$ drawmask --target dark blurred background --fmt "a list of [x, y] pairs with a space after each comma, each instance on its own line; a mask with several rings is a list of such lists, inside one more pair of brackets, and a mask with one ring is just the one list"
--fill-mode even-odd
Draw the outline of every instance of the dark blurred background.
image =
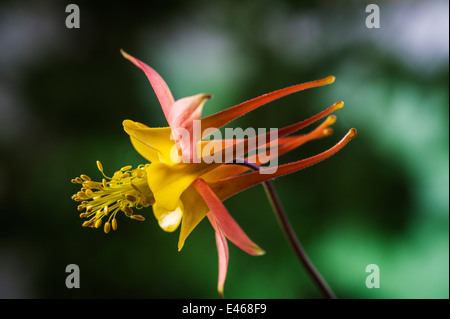
[[[310, 143], [281, 158], [284, 163], [314, 155], [334, 145], [352, 126], [358, 129], [358, 137], [334, 157], [307, 169], [278, 179], [274, 182], [294, 229], [314, 262], [340, 298], [449, 298], [449, 90], [449, 1], [378, 1], [381, 17], [379, 30], [366, 28], [365, 1], [153, 1], [151, 5], [122, 1], [113, 2], [75, 1], [81, 12], [80, 29], [68, 29], [65, 25], [67, 1], [1, 1], [0, 15], [0, 298], [217, 298], [217, 255], [212, 227], [205, 220], [193, 231], [181, 253], [177, 251], [178, 232], [166, 233], [159, 228], [150, 208], [144, 211], [145, 223], [119, 217], [119, 229], [106, 235], [100, 230], [82, 228], [75, 202], [69, 198], [79, 189], [69, 181], [82, 173], [101, 180], [95, 162], [100, 159], [109, 174], [123, 166], [146, 163], [133, 148], [120, 123], [127, 118], [153, 126], [166, 126], [161, 108], [144, 74], [119, 54], [121, 48], [152, 66], [164, 77], [176, 99], [203, 92], [215, 95], [204, 107], [205, 116], [276, 89], [333, 75], [337, 78], [332, 85], [298, 93], [269, 104], [231, 123], [229, 127], [282, 127], [309, 117], [342, 99], [346, 106], [335, 113], [338, 117], [332, 137]], [[225, 201], [225, 205], [249, 236], [267, 252], [262, 258], [249, 256], [231, 244], [228, 276], [224, 295], [229, 298], [321, 298], [289, 247], [260, 185]], [[79, 289], [66, 289], [67, 264], [78, 264], [81, 273]], [[367, 289], [365, 282], [369, 263], [380, 267], [380, 288]]]

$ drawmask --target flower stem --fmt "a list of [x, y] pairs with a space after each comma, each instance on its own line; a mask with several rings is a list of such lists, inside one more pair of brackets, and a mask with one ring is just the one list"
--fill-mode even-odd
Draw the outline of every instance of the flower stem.
[[[276, 216], [279, 223], [288, 241], [299, 260], [318, 288], [326, 298], [332, 299], [336, 299], [336, 296], [328, 284], [316, 268], [306, 253], [302, 245], [298, 239], [289, 221], [271, 180], [269, 180], [264, 182], [264, 187]], [[260, 170], [259, 166], [253, 163], [251, 163], [245, 160], [239, 162], [235, 161], [231, 162], [234, 164], [239, 164], [250, 168], [256, 171]]]

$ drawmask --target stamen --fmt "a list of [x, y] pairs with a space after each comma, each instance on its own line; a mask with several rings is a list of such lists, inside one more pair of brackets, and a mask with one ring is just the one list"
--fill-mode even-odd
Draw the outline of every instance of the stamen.
[[91, 221], [85, 221], [82, 225], [83, 227], [87, 227], [91, 225]]
[[80, 191], [76, 193], [77, 197], [81, 198], [86, 197], [86, 194], [82, 191]]
[[135, 196], [131, 194], [126, 194], [125, 196], [126, 200], [127, 200], [131, 202], [136, 202], [137, 200], [136, 196]]
[[117, 221], [116, 216], [119, 212], [123, 212], [125, 216], [138, 221], [143, 221], [146, 219], [141, 215], [134, 215], [133, 208], [139, 209], [154, 204], [154, 198], [147, 181], [145, 165], [140, 165], [133, 170], [131, 165], [125, 166], [115, 172], [112, 178], [107, 177], [104, 173], [102, 164], [97, 160], [97, 167], [104, 177], [100, 182], [93, 181], [91, 178], [84, 174], [71, 180], [72, 183], [81, 184], [82, 188], [77, 193], [72, 196], [72, 199], [80, 203], [77, 208], [80, 218], [90, 218], [82, 224], [83, 227], [100, 228], [104, 217], [107, 219], [103, 226], [104, 233], [109, 233], [110, 229], [117, 230]]
[[104, 226], [104, 231], [106, 234], [109, 233], [111, 225], [109, 222], [106, 222]]
[[83, 173], [80, 177], [84, 180], [86, 181], [90, 181], [91, 180], [90, 177], [84, 174]]
[[101, 172], [103, 172], [103, 167], [100, 161], [97, 160], [96, 165], [97, 163], [98, 170]]
[[112, 221], [111, 225], [114, 231], [117, 230], [117, 221], [114, 217], [114, 219], [112, 219]]
[[97, 188], [97, 184], [91, 181], [86, 182], [84, 184], [85, 188], [89, 189], [93, 189]]
[[102, 220], [101, 219], [97, 219], [95, 223], [95, 228], [99, 228], [101, 226], [102, 222]]
[[137, 170], [135, 172], [136, 177], [141, 178], [145, 175], [145, 172], [141, 169]]
[[135, 184], [131, 183], [130, 184], [138, 193], [142, 193], [141, 192], [137, 186]]
[[140, 221], [145, 221], [145, 218], [143, 216], [139, 215], [133, 215], [132, 214], [131, 219], [134, 219]]
[[133, 210], [128, 206], [123, 206], [122, 208], [121, 206], [121, 210], [127, 215], [131, 215], [129, 216], [133, 215]]

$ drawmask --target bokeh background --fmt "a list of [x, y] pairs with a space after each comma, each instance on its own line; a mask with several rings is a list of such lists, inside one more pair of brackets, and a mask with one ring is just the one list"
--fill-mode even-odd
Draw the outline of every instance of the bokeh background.
[[[366, 29], [365, 1], [221, 1], [153, 1], [149, 4], [126, 2], [73, 1], [81, 10], [81, 29], [67, 29], [65, 8], [71, 1], [1, 1], [0, 13], [0, 298], [217, 298], [217, 255], [212, 227], [205, 220], [193, 231], [181, 253], [177, 251], [178, 232], [166, 233], [159, 228], [150, 208], [144, 211], [145, 223], [119, 217], [119, 229], [107, 235], [100, 230], [82, 228], [75, 202], [69, 198], [78, 188], [69, 181], [82, 173], [101, 179], [94, 162], [101, 160], [106, 172], [146, 162], [134, 150], [120, 123], [127, 118], [155, 126], [167, 125], [155, 96], [144, 74], [119, 54], [121, 48], [152, 66], [165, 78], [176, 99], [202, 92], [215, 95], [203, 108], [206, 116], [251, 98], [290, 85], [335, 75], [335, 84], [298, 93], [269, 104], [231, 123], [229, 127], [282, 127], [306, 118], [343, 99], [345, 107], [335, 113], [338, 117], [333, 136], [306, 145], [279, 160], [284, 163], [314, 155], [334, 145], [352, 126], [358, 129], [358, 137], [332, 158], [305, 170], [275, 180], [275, 186], [300, 240], [318, 268], [340, 298], [449, 298], [449, 41], [449, 1], [378, 1], [382, 21], [379, 29]], [[256, 186], [224, 202], [246, 233], [267, 252], [263, 257], [250, 257], [230, 243], [230, 263], [224, 295], [229, 298], [322, 298], [286, 243], [262, 187]], [[80, 267], [80, 289], [65, 288], [66, 266], [73, 263]], [[369, 289], [365, 286], [367, 264], [380, 266], [380, 289]]]

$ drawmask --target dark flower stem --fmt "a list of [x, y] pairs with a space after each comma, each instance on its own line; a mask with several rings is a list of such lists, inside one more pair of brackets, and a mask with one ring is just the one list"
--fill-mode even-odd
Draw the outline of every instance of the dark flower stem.
[[[318, 288], [325, 297], [331, 299], [336, 299], [336, 296], [330, 287], [311, 261], [305, 251], [302, 245], [295, 234], [295, 233], [284, 210], [271, 180], [269, 180], [264, 182], [265, 189], [279, 223], [287, 239], [299, 260], [306, 270]], [[259, 166], [253, 163], [251, 163], [245, 160], [238, 161], [240, 162], [234, 161], [231, 163], [242, 165], [257, 171], [261, 170]]]

